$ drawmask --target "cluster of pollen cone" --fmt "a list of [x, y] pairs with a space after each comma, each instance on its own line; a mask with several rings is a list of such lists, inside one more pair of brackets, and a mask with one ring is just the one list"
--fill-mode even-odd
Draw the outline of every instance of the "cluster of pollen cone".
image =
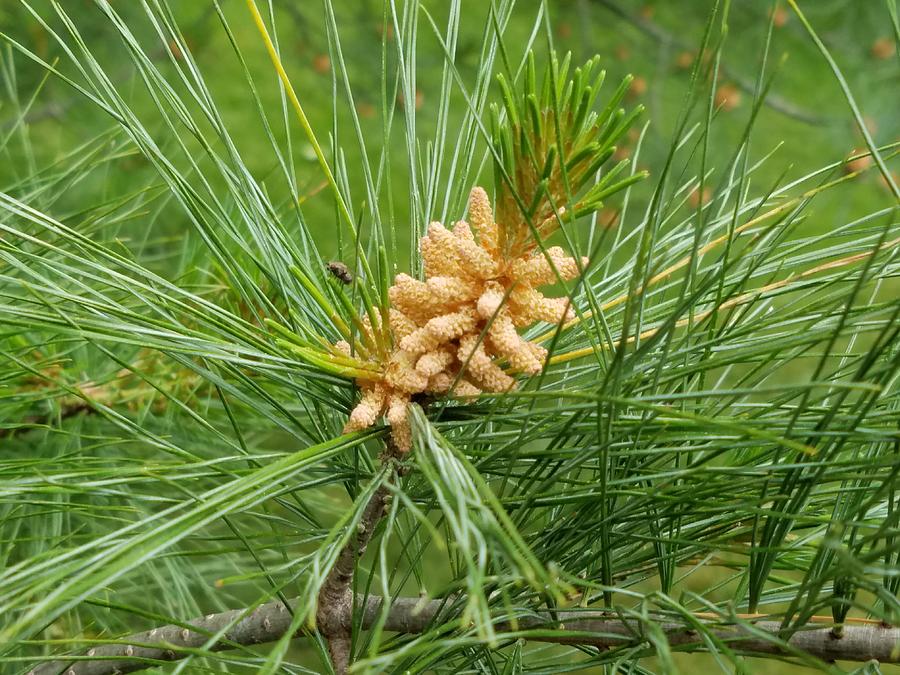
[[[360, 431], [386, 416], [395, 446], [402, 452], [410, 451], [412, 441], [408, 410], [411, 397], [418, 394], [469, 397], [485, 392], [503, 392], [515, 388], [516, 382], [511, 373], [535, 374], [542, 369], [547, 355], [546, 349], [521, 337], [517, 330], [541, 321], [557, 324], [574, 316], [568, 298], [546, 298], [537, 287], [577, 277], [588, 259], [582, 257], [581, 264], [557, 246], [543, 252], [530, 245], [522, 256], [505, 254], [504, 234], [494, 219], [488, 196], [482, 188], [475, 186], [470, 195], [468, 222], [459, 221], [449, 230], [438, 222], [431, 223], [419, 246], [426, 280], [421, 281], [400, 273], [389, 290], [389, 325], [394, 347], [378, 369], [378, 379], [357, 379], [362, 395], [343, 431]], [[350, 345], [342, 341], [335, 346], [349, 355]], [[364, 331], [372, 331], [371, 323], [364, 318]], [[362, 337], [371, 343], [372, 334]]]

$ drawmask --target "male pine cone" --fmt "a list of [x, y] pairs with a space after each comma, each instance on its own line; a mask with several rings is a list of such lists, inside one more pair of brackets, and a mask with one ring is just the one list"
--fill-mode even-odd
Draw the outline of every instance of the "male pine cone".
[[[408, 412], [409, 401], [414, 394], [476, 396], [483, 392], [503, 392], [515, 388], [516, 382], [508, 371], [535, 374], [543, 368], [547, 355], [546, 349], [521, 337], [517, 331], [538, 321], [557, 323], [574, 317], [569, 298], [547, 298], [536, 288], [578, 276], [588, 261], [567, 256], [559, 246], [538, 252], [536, 240], [521, 254], [509, 254], [504, 229], [495, 222], [489, 199], [484, 189], [475, 186], [469, 197], [469, 222], [459, 220], [450, 231], [438, 222], [431, 223], [419, 246], [426, 280], [421, 281], [400, 273], [389, 290], [390, 309], [389, 319], [394, 348], [379, 370], [381, 378], [356, 380], [362, 394], [344, 429], [345, 433], [365, 429], [384, 415], [391, 428], [392, 441], [402, 453], [411, 450], [412, 438]], [[346, 341], [336, 345], [348, 355], [351, 351]], [[365, 330], [373, 330], [368, 319], [363, 319]]]

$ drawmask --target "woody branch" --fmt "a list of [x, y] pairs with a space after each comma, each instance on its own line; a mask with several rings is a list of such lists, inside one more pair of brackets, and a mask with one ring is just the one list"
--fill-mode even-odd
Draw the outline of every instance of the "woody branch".
[[[282, 602], [271, 602], [251, 610], [239, 609], [205, 616], [182, 624], [164, 626], [93, 647], [82, 655], [44, 663], [29, 671], [29, 675], [108, 675], [132, 672], [185, 658], [194, 650], [204, 647], [213, 635], [225, 630], [224, 636], [210, 648], [217, 651], [272, 642], [282, 637], [291, 625], [291, 615]], [[612, 617], [608, 612], [588, 611], [556, 611], [553, 617], [536, 612], [518, 618], [516, 631], [505, 621], [498, 624], [499, 631], [510, 631], [510, 636], [551, 643], [591, 646], [603, 649], [640, 645], [647, 642], [639, 622]], [[787, 640], [790, 649], [825, 660], [900, 662], [900, 629], [876, 624], [847, 624], [839, 634], [831, 627], [813, 624], [793, 633]], [[782, 623], [775, 621], [754, 621], [751, 630], [743, 625], [719, 625], [712, 629], [717, 638], [739, 652], [751, 655], [783, 655], [788, 653], [775, 637], [782, 632]], [[447, 620], [445, 602], [440, 600], [423, 602], [421, 598], [395, 598], [388, 609], [384, 630], [412, 634], [422, 633], [437, 623]], [[358, 597], [340, 606], [339, 626], [350, 626], [355, 601], [362, 616], [362, 628], [367, 629], [377, 621], [382, 610], [382, 597], [370, 596], [365, 599]], [[662, 621], [661, 626], [670, 645], [682, 651], [701, 651], [705, 643], [698, 632], [680, 623]], [[299, 598], [289, 603], [299, 605]]]

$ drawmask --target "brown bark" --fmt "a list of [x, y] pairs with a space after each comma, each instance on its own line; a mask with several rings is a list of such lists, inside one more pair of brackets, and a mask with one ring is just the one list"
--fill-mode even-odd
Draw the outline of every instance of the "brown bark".
[[364, 511], [359, 523], [356, 534], [342, 550], [319, 592], [316, 617], [318, 630], [327, 641], [334, 671], [339, 675], [344, 675], [349, 668], [351, 644], [351, 624], [354, 598], [351, 588], [355, 569], [358, 561], [364, 554], [375, 529], [384, 512], [389, 491], [386, 486], [380, 486], [372, 496]]
[[[73, 660], [61, 659], [35, 666], [28, 675], [107, 675], [132, 672], [186, 657], [188, 653], [181, 650], [201, 648], [211, 635], [230, 625], [223, 638], [211, 648], [221, 650], [272, 642], [283, 636], [290, 626], [291, 615], [280, 601], [260, 606], [242, 618], [247, 610], [233, 610], [196, 619], [184, 625], [169, 625], [129, 636], [114, 643], [99, 645]], [[608, 613], [589, 611], [557, 611], [553, 617], [534, 614], [518, 619], [518, 630], [527, 639], [550, 643], [588, 645], [603, 649], [645, 643], [640, 623], [611, 617]], [[823, 660], [900, 662], [900, 629], [876, 624], [862, 625], [846, 624], [839, 639], [832, 628], [818, 624], [796, 632], [787, 641], [792, 648]], [[423, 601], [419, 598], [397, 598], [389, 607], [384, 630], [414, 634], [424, 632], [436, 621], [443, 620], [438, 614], [447, 607], [441, 600]], [[722, 625], [713, 629], [717, 636], [736, 651], [751, 655], [784, 655], [784, 650], [779, 645], [757, 634], [777, 635], [781, 629], [780, 621], [753, 621], [754, 633], [741, 626]], [[662, 622], [661, 627], [672, 647], [688, 651], [701, 651], [705, 645], [697, 632], [677, 623]], [[362, 626], [366, 630], [377, 621], [382, 607], [382, 598], [371, 596], [361, 602]], [[339, 627], [350, 627], [353, 607], [343, 605], [342, 614], [337, 618]], [[509, 625], [498, 625], [498, 632], [513, 631]], [[528, 634], [539, 629], [541, 633]]]
[[[361, 517], [355, 534], [340, 552], [336, 561], [326, 578], [318, 594], [316, 620], [318, 629], [327, 642], [333, 668], [337, 675], [345, 675], [349, 668], [351, 657], [353, 604], [352, 582], [359, 559], [363, 556], [378, 524], [384, 514], [390, 491], [384, 483], [374, 492]], [[401, 453], [389, 440], [382, 458], [382, 464], [394, 463]]]

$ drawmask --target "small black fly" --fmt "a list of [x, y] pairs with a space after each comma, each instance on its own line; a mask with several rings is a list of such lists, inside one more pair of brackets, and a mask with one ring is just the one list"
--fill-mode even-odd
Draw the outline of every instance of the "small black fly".
[[330, 273], [344, 284], [349, 286], [353, 281], [353, 275], [347, 265], [340, 261], [329, 261], [326, 266]]

